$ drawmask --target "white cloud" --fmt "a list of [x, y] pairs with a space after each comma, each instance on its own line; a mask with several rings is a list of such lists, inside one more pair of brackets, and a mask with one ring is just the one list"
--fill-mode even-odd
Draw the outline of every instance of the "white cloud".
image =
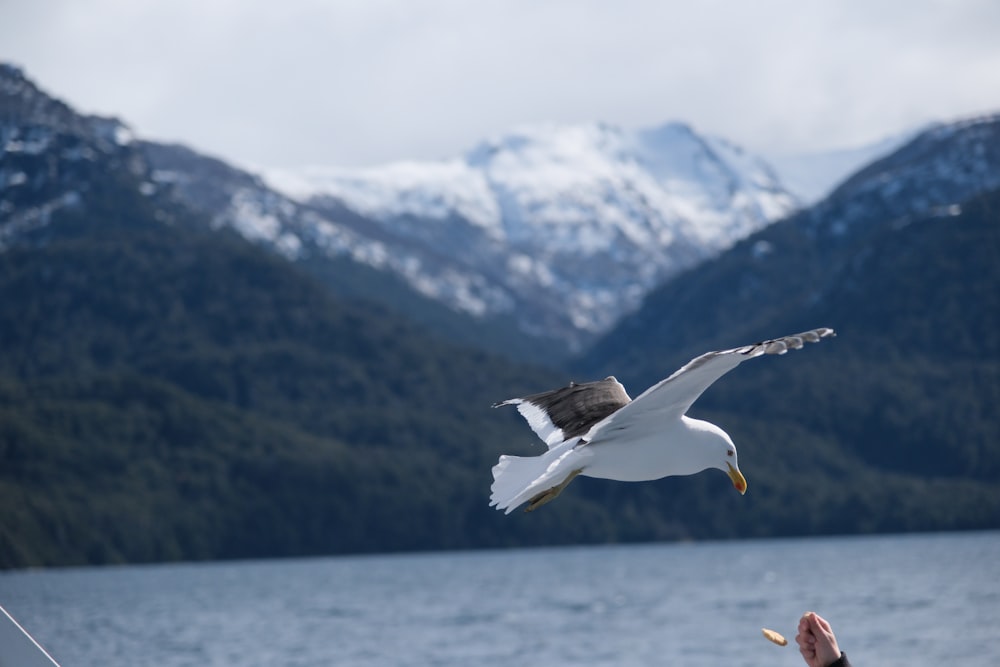
[[37, 0], [30, 3], [4, 3], [0, 11], [0, 58], [21, 64], [40, 86], [85, 111], [119, 115], [145, 137], [180, 141], [243, 164], [272, 167], [319, 163], [354, 165], [454, 155], [484, 137], [524, 122], [601, 120], [633, 127], [682, 120], [760, 151], [788, 152], [857, 145], [931, 121], [1000, 108], [1000, 4], [989, 0], [888, 0], [705, 2], [526, 0], [390, 0], [340, 1], [174, 0]]

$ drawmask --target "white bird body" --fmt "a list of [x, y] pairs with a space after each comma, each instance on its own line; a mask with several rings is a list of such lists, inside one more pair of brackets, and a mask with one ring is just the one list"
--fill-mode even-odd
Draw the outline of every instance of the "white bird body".
[[[716, 466], [709, 442], [720, 437], [729, 438], [723, 431], [711, 423], [683, 416], [659, 429], [650, 428], [651, 423], [621, 439], [605, 443], [600, 440], [591, 441], [588, 446], [594, 451], [605, 447], [614, 448], [613, 455], [605, 456], [593, 456], [581, 474], [585, 476], [627, 482], [650, 481], [671, 475], [691, 475]], [[706, 446], [699, 447], [693, 451], [704, 456], [682, 456], [678, 448], [667, 446], [667, 443], [683, 440], [704, 440]], [[732, 463], [736, 466], [735, 450]]]
[[691, 475], [713, 467], [725, 471], [740, 494], [746, 492], [746, 482], [739, 469], [736, 447], [727, 433], [712, 423], [687, 417], [685, 413], [707, 387], [745, 360], [766, 354], [780, 354], [835, 334], [832, 329], [823, 328], [739, 348], [709, 352], [698, 357], [633, 400], [614, 377], [583, 384], [572, 383], [560, 389], [504, 401], [493, 406], [514, 405], [549, 449], [538, 457], [501, 456], [494, 469], [490, 504], [508, 513], [529, 500], [528, 512], [555, 498], [576, 475], [630, 482], [654, 480], [673, 475]]

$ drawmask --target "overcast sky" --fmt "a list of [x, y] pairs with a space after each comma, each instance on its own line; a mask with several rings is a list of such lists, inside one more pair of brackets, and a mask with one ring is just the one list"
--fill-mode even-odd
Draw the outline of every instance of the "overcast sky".
[[602, 121], [632, 128], [679, 120], [767, 155], [808, 152], [865, 144], [929, 122], [1000, 110], [1000, 3], [996, 0], [691, 0], [687, 2], [631, 0], [0, 0], [0, 59], [20, 65], [39, 86], [82, 111], [119, 116], [143, 138], [179, 142], [248, 167], [278, 168], [317, 164], [361, 166], [401, 159], [433, 159], [455, 156], [482, 140], [524, 123]]

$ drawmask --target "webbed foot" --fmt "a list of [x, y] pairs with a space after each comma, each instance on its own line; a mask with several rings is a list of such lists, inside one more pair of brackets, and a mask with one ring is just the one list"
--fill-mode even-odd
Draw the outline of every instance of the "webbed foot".
[[582, 468], [571, 472], [563, 482], [538, 494], [531, 499], [524, 511], [531, 512], [556, 498], [576, 476], [582, 472]]

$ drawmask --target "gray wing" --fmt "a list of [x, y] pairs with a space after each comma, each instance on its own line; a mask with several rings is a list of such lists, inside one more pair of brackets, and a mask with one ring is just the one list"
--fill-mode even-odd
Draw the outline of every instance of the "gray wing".
[[565, 387], [520, 398], [509, 399], [493, 406], [515, 405], [533, 430], [550, 448], [570, 438], [585, 434], [595, 425], [630, 402], [630, 398], [622, 385], [614, 377], [610, 376], [603, 380], [585, 383], [571, 383]]
[[784, 354], [790, 349], [801, 349], [806, 342], [815, 343], [826, 337], [835, 336], [834, 330], [829, 328], [818, 328], [809, 331], [727, 350], [709, 352], [695, 358], [670, 376], [649, 388], [629, 404], [594, 426], [586, 435], [585, 440], [594, 441], [603, 432], [609, 434], [615, 430], [614, 424], [620, 426], [627, 420], [651, 417], [658, 419], [675, 419], [683, 415], [704, 391], [721, 377], [744, 361], [766, 354]]

